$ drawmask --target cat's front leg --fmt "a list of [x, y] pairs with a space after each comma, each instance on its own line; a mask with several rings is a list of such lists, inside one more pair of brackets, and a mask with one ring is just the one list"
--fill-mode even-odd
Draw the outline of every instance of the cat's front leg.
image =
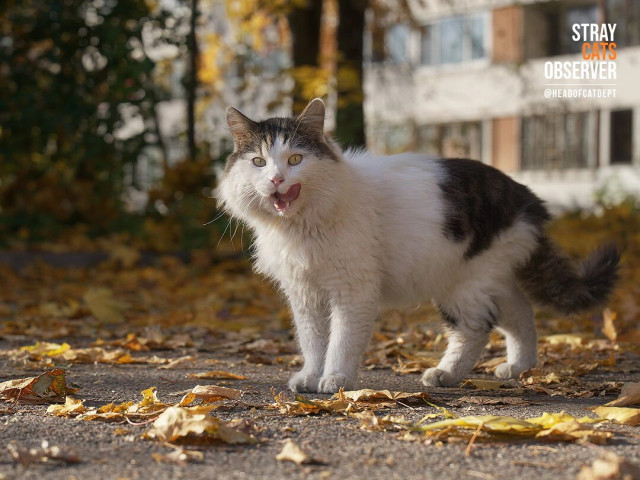
[[319, 382], [318, 391], [322, 393], [337, 393], [340, 388], [351, 389], [355, 387], [362, 356], [369, 342], [378, 311], [377, 306], [373, 297], [360, 298], [352, 297], [332, 306], [331, 321], [331, 332], [324, 367], [324, 373]]
[[304, 359], [304, 364], [302, 369], [291, 377], [288, 386], [294, 392], [317, 392], [319, 381], [323, 373], [325, 358], [329, 336], [329, 322], [326, 305], [319, 299], [307, 292], [300, 292], [300, 294], [288, 296], [293, 312], [298, 342]]

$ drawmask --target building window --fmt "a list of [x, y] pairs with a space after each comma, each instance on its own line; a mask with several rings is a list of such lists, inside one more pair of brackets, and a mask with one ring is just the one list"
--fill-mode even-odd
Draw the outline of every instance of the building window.
[[485, 14], [472, 15], [448, 17], [423, 27], [420, 32], [421, 36], [421, 64], [426, 65], [434, 65], [455, 64], [487, 57], [486, 45]]
[[576, 54], [581, 53], [583, 44], [583, 39], [576, 41], [572, 39], [573, 31], [572, 29], [574, 24], [594, 24], [598, 23], [598, 9], [596, 4], [591, 5], [569, 8], [566, 10], [565, 20], [563, 40], [567, 42], [564, 53]]
[[611, 112], [610, 125], [610, 164], [630, 164], [632, 161], [632, 127], [633, 117], [632, 110], [620, 110]]
[[617, 26], [614, 36], [618, 49], [629, 46], [640, 45], [640, 1], [636, 0], [606, 0], [605, 7], [605, 19], [607, 23], [615, 23]]
[[437, 125], [425, 125], [417, 128], [417, 147], [419, 151], [437, 156], [480, 159], [482, 150], [482, 126], [481, 122], [459, 122]]
[[385, 40], [386, 42], [386, 51], [388, 60], [395, 64], [407, 64], [409, 61], [408, 46], [410, 31], [409, 26], [402, 24], [398, 24], [388, 28]]
[[590, 132], [591, 128], [588, 112], [573, 113], [526, 117], [522, 119], [521, 156], [521, 169], [526, 170], [546, 170], [576, 168], [585, 168], [589, 166], [589, 139], [594, 137], [594, 132]]

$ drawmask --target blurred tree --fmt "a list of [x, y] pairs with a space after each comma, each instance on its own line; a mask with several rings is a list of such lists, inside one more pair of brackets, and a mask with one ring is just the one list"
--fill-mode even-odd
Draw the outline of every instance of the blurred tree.
[[337, 88], [336, 137], [343, 146], [352, 147], [363, 147], [366, 143], [365, 136], [363, 103], [364, 99], [363, 88], [363, 48], [365, 25], [365, 12], [368, 4], [367, 0], [339, 0], [339, 22], [337, 32], [338, 64], [337, 73]]
[[151, 1], [137, 0], [7, 0], [0, 8], [0, 224], [3, 230], [50, 228], [59, 223], [87, 223], [99, 229], [115, 221], [121, 208], [120, 198], [125, 184], [125, 170], [130, 172], [129, 182], [134, 182], [135, 163], [146, 146], [160, 142], [159, 136], [147, 134], [148, 127], [156, 131], [154, 108], [159, 92], [150, 88], [154, 64], [144, 52], [142, 26], [151, 19]]
[[198, 60], [199, 52], [197, 34], [197, 28], [199, 12], [198, 8], [198, 0], [190, 0], [190, 9], [189, 32], [187, 39], [187, 46], [189, 57], [189, 66], [186, 73], [185, 84], [187, 95], [187, 132], [189, 159], [195, 161], [197, 152], [196, 149], [196, 113], [195, 115], [198, 81]]

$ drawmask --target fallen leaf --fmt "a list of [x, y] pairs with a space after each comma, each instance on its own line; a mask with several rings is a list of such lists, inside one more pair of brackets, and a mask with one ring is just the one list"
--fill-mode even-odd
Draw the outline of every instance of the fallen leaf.
[[76, 390], [66, 385], [65, 375], [65, 371], [61, 369], [55, 369], [44, 373], [36, 377], [30, 377], [22, 379], [11, 380], [0, 383], [0, 399], [11, 400], [30, 403], [57, 403], [63, 401], [68, 393], [72, 393]]
[[372, 431], [383, 431], [391, 428], [398, 429], [406, 429], [412, 425], [402, 416], [393, 416], [389, 415], [382, 417], [375, 416], [375, 413], [369, 410], [366, 410], [361, 412], [354, 412], [350, 414], [351, 417], [360, 421], [364, 429]]
[[599, 418], [611, 420], [624, 424], [634, 426], [640, 425], [640, 408], [628, 408], [618, 407], [600, 406], [590, 408]]
[[189, 463], [199, 463], [204, 461], [204, 455], [202, 452], [195, 450], [190, 450], [180, 447], [181, 448], [176, 448], [167, 454], [155, 453], [152, 454], [152, 458], [157, 462], [174, 463], [180, 465], [185, 465]]
[[50, 405], [47, 409], [47, 413], [51, 413], [57, 416], [70, 417], [74, 417], [87, 412], [89, 409], [83, 406], [82, 400], [77, 399], [67, 396], [64, 405]]
[[122, 421], [133, 418], [138, 419], [144, 419], [150, 416], [158, 415], [171, 406], [162, 402], [157, 398], [157, 390], [154, 386], [141, 392], [142, 400], [138, 403], [131, 401], [118, 404], [112, 403], [107, 404], [95, 409], [88, 410], [84, 413], [76, 417], [79, 420], [88, 421], [92, 421], [96, 420], [109, 422], [114, 421]]
[[299, 447], [296, 443], [289, 439], [285, 443], [280, 453], [276, 455], [276, 459], [280, 461], [289, 461], [299, 465], [306, 463], [311, 463], [312, 461], [311, 457]]
[[185, 395], [179, 403], [178, 406], [186, 406], [191, 404], [197, 400], [200, 400], [204, 403], [209, 403], [218, 402], [224, 400], [236, 400], [240, 398], [243, 393], [241, 390], [213, 385], [197, 385], [192, 390], [192, 391]]
[[634, 480], [640, 478], [640, 466], [621, 457], [610, 451], [603, 451], [601, 458], [594, 460], [591, 466], [583, 466], [578, 475], [577, 480]]
[[217, 371], [212, 371], [200, 373], [196, 373], [187, 375], [189, 378], [208, 379], [225, 379], [244, 380], [248, 378], [248, 377], [242, 375], [234, 374], [230, 372], [215, 370]]
[[480, 405], [531, 405], [532, 402], [526, 400], [520, 397], [499, 397], [477, 396], [466, 396], [460, 398], [456, 400], [456, 403], [468, 403]]
[[603, 326], [601, 330], [604, 335], [612, 342], [616, 342], [617, 337], [618, 333], [614, 324], [617, 317], [617, 313], [608, 308], [606, 308], [603, 313]]
[[401, 405], [405, 402], [408, 403], [417, 402], [423, 404], [433, 401], [432, 397], [426, 392], [420, 392], [412, 393], [395, 391], [383, 390], [362, 389], [357, 391], [344, 391], [333, 396], [331, 400], [341, 400], [345, 399], [362, 406], [375, 407], [384, 407]]
[[215, 407], [211, 406], [185, 407], [173, 406], [168, 408], [154, 421], [152, 429], [144, 435], [149, 438], [154, 438], [162, 442], [182, 442], [180, 443], [219, 441], [230, 444], [249, 444], [258, 442], [255, 437], [240, 430], [229, 427], [218, 418], [209, 416], [209, 412]]
[[165, 365], [158, 367], [158, 369], [165, 369], [184, 368], [190, 366], [195, 362], [195, 358], [191, 356], [184, 356], [179, 358], [172, 360]]
[[124, 321], [123, 312], [130, 307], [127, 303], [115, 299], [112, 289], [101, 287], [90, 287], [83, 297], [84, 302], [91, 313], [99, 320], [108, 323], [120, 323]]
[[640, 383], [634, 382], [625, 383], [622, 387], [621, 392], [618, 398], [604, 405], [614, 407], [621, 407], [631, 405], [640, 404]]
[[46, 463], [54, 461], [68, 463], [78, 463], [81, 461], [75, 452], [65, 447], [53, 446], [49, 446], [49, 441], [43, 440], [40, 448], [33, 448], [27, 449], [21, 447], [14, 442], [7, 443], [7, 448], [13, 460], [21, 464], [26, 467], [34, 463]]
[[498, 390], [504, 388], [512, 387], [512, 385], [507, 382], [496, 380], [470, 379], [466, 379], [461, 386], [463, 388], [475, 388], [481, 390]]

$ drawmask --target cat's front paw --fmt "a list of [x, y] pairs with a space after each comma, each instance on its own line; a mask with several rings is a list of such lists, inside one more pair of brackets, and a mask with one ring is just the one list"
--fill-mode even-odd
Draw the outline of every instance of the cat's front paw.
[[515, 379], [519, 378], [520, 374], [525, 371], [532, 367], [524, 365], [513, 364], [507, 363], [502, 363], [496, 367], [495, 376], [500, 379]]
[[423, 374], [421, 378], [421, 382], [426, 386], [437, 387], [443, 387], [456, 386], [460, 383], [461, 379], [446, 371], [436, 368], [428, 368]]
[[318, 392], [318, 384], [320, 380], [320, 375], [314, 372], [310, 372], [302, 370], [294, 374], [291, 378], [288, 383], [290, 390], [296, 393], [309, 392]]
[[345, 390], [349, 390], [353, 388], [355, 381], [350, 379], [346, 376], [342, 374], [338, 373], [330, 373], [332, 374], [327, 374], [321, 377], [318, 386], [318, 393], [337, 393], [341, 387], [345, 389]]

